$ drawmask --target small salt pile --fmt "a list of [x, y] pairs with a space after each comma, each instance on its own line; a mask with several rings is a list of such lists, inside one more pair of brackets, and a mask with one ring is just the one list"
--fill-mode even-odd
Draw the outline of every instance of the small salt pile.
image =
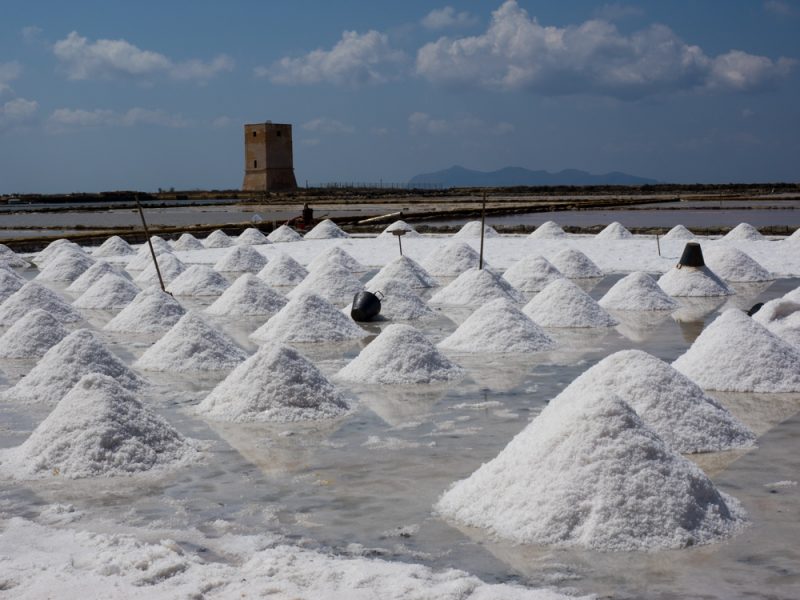
[[226, 248], [234, 245], [233, 239], [220, 229], [217, 229], [205, 238], [202, 242], [205, 248]]
[[381, 268], [379, 272], [371, 279], [367, 282], [366, 287], [369, 289], [380, 289], [385, 286], [390, 282], [397, 282], [414, 289], [436, 287], [437, 281], [418, 263], [409, 257], [401, 256], [394, 259]]
[[[425, 318], [435, 314], [433, 310], [415, 293], [408, 286], [401, 282], [392, 280], [383, 282], [380, 288], [369, 284], [365, 286], [368, 291], [375, 292], [380, 292], [385, 295], [381, 300], [381, 310], [380, 315], [385, 318], [393, 320], [415, 320]], [[344, 309], [345, 314], [349, 314], [353, 304]]]
[[201, 250], [205, 248], [202, 242], [190, 233], [183, 233], [177, 240], [172, 243], [172, 249], [180, 251], [184, 251]]
[[280, 310], [287, 303], [287, 299], [257, 277], [249, 273], [245, 273], [238, 278], [217, 300], [205, 309], [205, 313], [221, 316], [260, 316], [264, 315], [271, 316]]
[[448, 337], [438, 344], [439, 348], [460, 352], [477, 353], [512, 353], [517, 354], [535, 352], [552, 349], [556, 343], [537, 325], [508, 300], [500, 298], [487, 303], [473, 313]]
[[108, 238], [98, 247], [92, 251], [92, 256], [97, 257], [106, 257], [125, 256], [135, 254], [135, 250], [129, 243], [119, 236], [114, 235]]
[[109, 263], [103, 260], [98, 260], [69, 285], [66, 289], [69, 292], [80, 294], [86, 291], [95, 283], [106, 275], [110, 273], [130, 279], [130, 278], [124, 270]]
[[18, 320], [10, 327], [0, 339], [0, 357], [4, 358], [19, 359], [40, 358], [52, 347], [61, 341], [68, 333], [61, 323], [46, 311], [39, 309], [33, 309]]
[[550, 262], [554, 266], [561, 272], [564, 277], [571, 279], [585, 279], [600, 278], [604, 276], [604, 272], [587, 256], [580, 251], [572, 248], [567, 248], [562, 250], [550, 257]]
[[[465, 224], [457, 233], [452, 236], [452, 239], [481, 238], [481, 221], [470, 221]], [[488, 225], [484, 225], [484, 237], [498, 237], [499, 235], [497, 231], [492, 227]]]
[[550, 282], [563, 277], [562, 273], [554, 266], [542, 256], [533, 256], [529, 255], [522, 258], [516, 262], [504, 272], [503, 277], [506, 280], [517, 289], [526, 292], [535, 292], [541, 290]]
[[171, 295], [164, 292], [158, 287], [154, 286], [140, 292], [121, 312], [105, 325], [104, 330], [116, 332], [151, 334], [158, 333], [162, 334], [171, 328], [185, 314], [185, 310]]
[[247, 353], [225, 334], [213, 327], [195, 312], [189, 311], [160, 339], [143, 354], [132, 366], [147, 371], [195, 373], [230, 370], [247, 358]]
[[54, 241], [47, 245], [44, 249], [37, 253], [33, 260], [34, 263], [41, 267], [45, 266], [46, 262], [63, 247], [72, 247], [73, 249], [80, 250], [80, 246], [65, 238], [61, 238]]
[[764, 238], [760, 232], [753, 226], [747, 223], [740, 223], [725, 235], [722, 239], [730, 241], [754, 241], [763, 240]]
[[159, 285], [159, 273], [166, 286], [186, 270], [186, 266], [172, 253], [165, 252], [157, 256], [158, 266], [159, 272], [157, 272], [155, 266], [152, 262], [133, 280], [142, 286], [153, 285]]
[[405, 231], [404, 238], [409, 238], [420, 237], [420, 235], [413, 226], [402, 220], [397, 220], [385, 228], [378, 237], [381, 238], [392, 238], [397, 237], [391, 232], [398, 231]]
[[330, 262], [310, 272], [305, 279], [286, 295], [289, 299], [296, 298], [303, 294], [312, 293], [317, 294], [333, 304], [342, 306], [352, 299], [354, 295], [364, 289], [364, 285], [346, 268], [335, 262]]
[[135, 284], [128, 279], [114, 273], [108, 273], [92, 285], [72, 303], [75, 308], [98, 310], [111, 310], [124, 308], [136, 297], [140, 290]]
[[705, 328], [689, 349], [673, 363], [673, 367], [690, 378], [703, 388], [722, 391], [778, 393], [783, 392], [800, 392], [800, 350], [792, 346], [737, 309], [730, 309], [724, 312]]
[[662, 275], [657, 282], [660, 288], [669, 295], [675, 297], [714, 297], [731, 295], [735, 293], [727, 284], [706, 266], [700, 267], [692, 267], [677, 265]]
[[[155, 251], [164, 250], [170, 251], [171, 247], [167, 241], [159, 236], [155, 235], [150, 237], [150, 243]], [[149, 251], [149, 245], [145, 242], [142, 246], [142, 250]]]
[[0, 244], [0, 268], [5, 268], [10, 270], [15, 269], [25, 269], [31, 266], [26, 260], [16, 255], [13, 250], [12, 250], [3, 244]]
[[308, 275], [308, 271], [303, 266], [290, 256], [283, 253], [274, 256], [260, 272], [256, 275], [270, 286], [281, 287], [293, 286], [301, 282]]
[[25, 284], [25, 280], [14, 272], [6, 269], [0, 266], [0, 304], [21, 288]]
[[547, 221], [536, 228], [528, 237], [530, 239], [553, 239], [566, 237], [566, 234], [562, 228], [556, 223], [552, 221]]
[[793, 300], [784, 297], [771, 300], [766, 303], [753, 315], [753, 319], [790, 344], [800, 348], [800, 298]]
[[663, 236], [662, 240], [693, 240], [696, 236], [682, 224], [678, 224], [671, 229]]
[[31, 403], [56, 404], [85, 374], [98, 373], [112, 377], [121, 385], [130, 390], [136, 390], [144, 386], [144, 381], [132, 371], [118, 358], [88, 329], [78, 329], [65, 337], [58, 343], [50, 348], [33, 368], [13, 387], [0, 394], [1, 398]]
[[310, 263], [306, 267], [310, 273], [329, 263], [334, 263], [343, 267], [353, 273], [362, 273], [367, 271], [368, 269], [351, 255], [339, 246], [334, 246], [324, 250], [314, 257]]
[[237, 245], [261, 245], [270, 244], [271, 242], [259, 229], [250, 227], [246, 229], [237, 237], [236, 242]]
[[800, 287], [795, 288], [795, 289], [788, 292], [784, 294], [783, 299], [787, 300], [791, 300], [800, 303]]
[[598, 550], [615, 551], [680, 548], [713, 542], [733, 535], [744, 525], [744, 515], [736, 501], [720, 492], [698, 467], [675, 452], [644, 424], [628, 404], [606, 390], [590, 390], [585, 395], [560, 394], [492, 460], [484, 464], [468, 478], [454, 484], [437, 502], [435, 509], [443, 516], [465, 525], [487, 529], [491, 534], [519, 543], [585, 547]]
[[634, 272], [616, 282], [598, 302], [599, 305], [607, 310], [634, 311], [671, 311], [677, 309], [679, 304], [663, 291], [654, 279], [644, 272]]
[[704, 258], [709, 268], [722, 279], [733, 282], [751, 282], [770, 281], [776, 279], [773, 275], [748, 255], [734, 247], [725, 245], [711, 244], [704, 249]]
[[93, 265], [95, 261], [83, 251], [76, 251], [70, 247], [66, 247], [62, 250], [58, 251], [49, 258], [44, 266], [36, 277], [37, 280], [53, 282], [73, 282], [82, 274]]
[[512, 302], [521, 303], [525, 300], [524, 296], [509, 283], [501, 277], [489, 270], [475, 267], [465, 271], [449, 284], [430, 298], [430, 304], [443, 304], [463, 306], [479, 306], [498, 298], [504, 298]]
[[[463, 272], [479, 265], [479, 254], [472, 247], [465, 243], [457, 241], [453, 241], [441, 246], [428, 255], [420, 264], [425, 268], [427, 272], [434, 276], [458, 276]], [[484, 267], [489, 268], [488, 264], [484, 260]]]
[[792, 242], [800, 242], [800, 228], [798, 228], [790, 235], [785, 239], [785, 241]]
[[567, 279], [559, 279], [552, 282], [527, 303], [522, 310], [530, 318], [540, 326], [558, 328], [594, 328], [615, 326], [619, 323], [610, 315], [593, 299], [576, 285]]
[[0, 452], [0, 470], [17, 479], [40, 479], [56, 477], [76, 478], [119, 476], [160, 469], [183, 462], [197, 453], [194, 444], [188, 441], [161, 417], [142, 404], [134, 395], [112, 378], [98, 373], [91, 373], [82, 377], [68, 392], [49, 415], [20, 446]]
[[321, 239], [344, 238], [351, 237], [330, 219], [325, 219], [317, 224], [317, 225], [304, 235], [304, 239]]
[[233, 422], [288, 422], [334, 418], [345, 414], [349, 408], [342, 396], [314, 364], [293, 348], [280, 344], [263, 347], [233, 370], [197, 407], [197, 412], [210, 419]]
[[251, 339], [259, 343], [270, 342], [305, 343], [336, 342], [360, 339], [370, 334], [322, 297], [314, 294], [304, 294], [291, 300], [277, 313], [250, 335]]
[[6, 299], [0, 307], [0, 325], [9, 326], [25, 315], [29, 311], [39, 308], [49, 313], [62, 323], [74, 323], [81, 320], [81, 316], [63, 299], [56, 293], [34, 282], [28, 282]]
[[418, 384], [449, 381], [462, 378], [465, 371], [441, 353], [420, 331], [408, 325], [400, 324], [391, 324], [334, 377], [340, 380], [362, 383], [387, 384]]
[[286, 225], [281, 225], [266, 236], [268, 240], [273, 243], [301, 241], [304, 238], [293, 229]]
[[[153, 264], [152, 254], [148, 246], [144, 244], [136, 254], [126, 265], [126, 269], [130, 271], [140, 271], [145, 269]], [[154, 248], [153, 251], [157, 257], [164, 255], [173, 255], [172, 248]]]
[[244, 272], [257, 273], [268, 263], [267, 259], [260, 253], [248, 245], [240, 245], [232, 248], [221, 257], [214, 265], [214, 269], [219, 272], [236, 272], [240, 273]]
[[613, 222], [607, 226], [595, 236], [595, 239], [606, 240], [614, 240], [629, 239], [633, 238], [633, 234], [628, 230], [619, 222]]

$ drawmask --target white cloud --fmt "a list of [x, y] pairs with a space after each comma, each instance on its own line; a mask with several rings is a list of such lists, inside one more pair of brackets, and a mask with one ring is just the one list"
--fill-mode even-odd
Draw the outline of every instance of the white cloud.
[[21, 29], [21, 33], [23, 40], [27, 43], [31, 44], [39, 42], [41, 38], [43, 31], [40, 27], [36, 26], [26, 26]]
[[38, 101], [21, 98], [15, 98], [0, 105], [0, 131], [30, 122], [34, 117], [38, 109]]
[[708, 81], [708, 87], [713, 89], [748, 90], [766, 87], [785, 77], [789, 74], [796, 63], [795, 60], [782, 57], [775, 61], [766, 57], [753, 55], [737, 50], [733, 50], [714, 59]]
[[505, 135], [513, 132], [515, 128], [512, 124], [506, 122], [488, 123], [471, 115], [467, 115], [452, 119], [433, 118], [429, 114], [422, 112], [416, 112], [409, 115], [408, 122], [411, 133], [416, 134], [441, 135], [460, 135], [474, 133], [481, 135]]
[[451, 6], [447, 6], [441, 9], [437, 9], [433, 10], [421, 20], [421, 24], [426, 28], [432, 30], [440, 30], [450, 28], [465, 28], [473, 26], [478, 23], [478, 19], [466, 11], [458, 12]]
[[15, 61], [10, 61], [12, 62], [0, 63], [0, 94], [10, 90], [11, 89], [9, 83], [15, 79], [18, 78], [22, 71], [21, 65]]
[[337, 120], [325, 117], [320, 117], [302, 124], [302, 128], [307, 131], [315, 132], [321, 134], [327, 134], [350, 133], [354, 131], [353, 127], [345, 124]]
[[180, 115], [174, 115], [160, 109], [149, 109], [134, 107], [123, 113], [107, 109], [96, 109], [92, 110], [61, 108], [54, 110], [48, 118], [48, 127], [51, 131], [60, 132], [77, 128], [94, 127], [130, 127], [138, 125], [149, 125], [173, 128], [187, 127], [190, 123]]

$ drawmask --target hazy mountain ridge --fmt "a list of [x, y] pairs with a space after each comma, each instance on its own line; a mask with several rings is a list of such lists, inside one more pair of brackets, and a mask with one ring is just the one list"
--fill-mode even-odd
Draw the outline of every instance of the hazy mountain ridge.
[[567, 169], [554, 173], [543, 170], [532, 170], [520, 167], [506, 167], [498, 170], [486, 172], [468, 169], [457, 165], [447, 169], [416, 175], [409, 180], [409, 186], [435, 185], [445, 187], [500, 187], [523, 186], [560, 185], [633, 185], [656, 184], [658, 180], [640, 177], [617, 171], [598, 175], [575, 169]]

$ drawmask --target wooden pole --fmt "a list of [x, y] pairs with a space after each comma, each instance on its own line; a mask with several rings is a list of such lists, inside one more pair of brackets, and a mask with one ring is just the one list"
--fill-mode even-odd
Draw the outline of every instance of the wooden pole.
[[659, 236], [660, 235], [656, 234], [656, 238], [658, 253], [659, 256], [661, 256], [660, 247]]
[[483, 195], [482, 203], [481, 224], [480, 253], [479, 264], [479, 269], [482, 270], [483, 268], [484, 239], [485, 219], [486, 197], [486, 193], [484, 190]]
[[140, 217], [142, 221], [144, 231], [146, 236], [146, 240], [149, 247], [152, 258], [162, 291], [166, 291], [161, 273], [150, 237], [142, 207], [138, 195], [135, 195], [135, 199]]

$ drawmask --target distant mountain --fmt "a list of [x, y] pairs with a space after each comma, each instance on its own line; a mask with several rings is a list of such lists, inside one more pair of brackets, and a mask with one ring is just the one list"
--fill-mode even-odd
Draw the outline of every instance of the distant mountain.
[[509, 167], [489, 172], [476, 171], [459, 166], [453, 167], [439, 171], [417, 175], [409, 180], [409, 186], [473, 187], [551, 186], [564, 185], [586, 186], [591, 185], [633, 185], [656, 184], [657, 180], [639, 177], [621, 172], [613, 172], [597, 175], [580, 170], [568, 169], [553, 173], [542, 170], [531, 170], [519, 167]]

